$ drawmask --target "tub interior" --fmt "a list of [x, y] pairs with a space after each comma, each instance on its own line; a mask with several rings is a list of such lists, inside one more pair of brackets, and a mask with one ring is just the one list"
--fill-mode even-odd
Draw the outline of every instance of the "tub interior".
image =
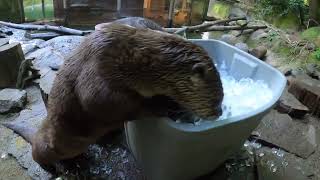
[[222, 120], [216, 121], [212, 121], [204, 122], [196, 126], [192, 124], [188, 123], [177, 123], [171, 120], [168, 121], [170, 125], [180, 129], [195, 131], [201, 131], [199, 130], [209, 129], [216, 126], [224, 125], [230, 123], [247, 119], [253, 116], [256, 116], [265, 112], [273, 107], [280, 97], [285, 87], [286, 82], [286, 78], [277, 70], [271, 66], [251, 55], [238, 49], [235, 47], [221, 41], [215, 40], [201, 40], [193, 39], [189, 40], [203, 47], [208, 53], [218, 68], [224, 64], [228, 73], [232, 76], [237, 80], [239, 80], [242, 78], [250, 78], [255, 81], [260, 80], [264, 81], [268, 85], [272, 92], [273, 96], [271, 100], [255, 110], [248, 113], [230, 117]]

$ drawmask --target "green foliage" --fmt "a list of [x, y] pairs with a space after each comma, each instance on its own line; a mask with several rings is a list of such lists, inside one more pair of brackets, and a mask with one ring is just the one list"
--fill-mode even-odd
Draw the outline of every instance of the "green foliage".
[[320, 61], [320, 48], [318, 48], [313, 54], [316, 60]]
[[260, 6], [259, 10], [262, 15], [267, 16], [274, 16], [275, 14], [277, 15], [284, 16], [288, 14], [290, 12], [297, 14], [305, 14], [306, 10], [307, 10], [304, 3], [304, 0], [260, 0], [258, 6]]
[[274, 31], [273, 31], [271, 32], [270, 32], [268, 37], [267, 38], [269, 41], [273, 41], [275, 38], [279, 38], [277, 37], [278, 35], [279, 34]]
[[[43, 18], [41, 3], [41, 0], [25, 0], [24, 2], [24, 6], [25, 16], [27, 21], [32, 20], [44, 19]], [[45, 11], [46, 19], [50, 19], [53, 18], [53, 1], [51, 0], [45, 0]]]
[[302, 36], [303, 38], [308, 40], [312, 40], [320, 36], [320, 27], [312, 27], [310, 28], [309, 28], [302, 32]]

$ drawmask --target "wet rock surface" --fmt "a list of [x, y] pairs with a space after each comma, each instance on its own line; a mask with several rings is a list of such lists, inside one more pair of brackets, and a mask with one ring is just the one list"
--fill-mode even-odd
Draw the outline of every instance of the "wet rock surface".
[[320, 81], [312, 78], [306, 75], [302, 74], [303, 75], [299, 75], [292, 77], [289, 78], [289, 82], [290, 84], [288, 90], [291, 93], [302, 103], [310, 109], [310, 113], [317, 117], [320, 117]]
[[4, 90], [0, 90], [0, 114], [3, 113], [1, 114], [12, 112], [16, 112], [22, 109], [26, 103], [27, 99], [27, 95], [25, 90], [9, 89], [2, 89]]
[[[50, 174], [42, 169], [37, 163], [33, 161], [31, 154], [31, 146], [22, 138], [8, 129], [0, 125], [0, 151], [16, 158], [19, 165], [26, 169], [26, 173], [33, 179], [49, 179], [53, 177], [76, 178], [105, 179], [111, 178], [112, 179], [144, 179], [144, 176], [141, 170], [136, 163], [134, 158], [130, 152], [126, 147], [122, 146], [120, 142], [113, 142], [108, 144], [98, 145], [91, 145], [87, 152], [71, 161], [68, 165], [60, 166], [56, 174]], [[42, 100], [40, 90], [34, 86], [26, 89], [28, 96], [29, 103], [27, 104], [26, 109], [22, 110], [19, 115], [11, 116], [10, 115], [1, 117], [1, 121], [9, 121], [21, 124], [25, 124], [26, 126], [39, 127], [41, 123], [46, 117], [46, 110]]]
[[295, 118], [301, 118], [306, 115], [309, 111], [309, 109], [305, 106], [298, 100], [295, 97], [295, 96], [290, 93], [286, 90], [285, 91], [280, 99], [279, 103], [276, 109], [281, 113], [286, 113]]
[[291, 153], [295, 154], [300, 157], [307, 158], [314, 152], [317, 146], [316, 137], [316, 131], [313, 125], [307, 124], [292, 120], [290, 116], [286, 114], [281, 114], [274, 110], [272, 110], [269, 114], [265, 116], [260, 124], [256, 130], [255, 130], [259, 135], [258, 139], [268, 142], [274, 145], [282, 148]]
[[40, 45], [40, 48], [44, 48], [49, 47], [60, 53], [60, 54], [64, 56], [68, 55], [71, 51], [81, 43], [84, 37], [82, 36], [60, 36], [49, 40], [45, 42]]

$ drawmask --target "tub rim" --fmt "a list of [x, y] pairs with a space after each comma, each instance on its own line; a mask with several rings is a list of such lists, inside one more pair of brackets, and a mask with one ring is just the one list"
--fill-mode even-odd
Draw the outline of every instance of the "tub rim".
[[262, 115], [274, 107], [282, 95], [285, 89], [286, 85], [286, 79], [284, 75], [278, 70], [270, 65], [250, 54], [243, 51], [239, 49], [235, 49], [235, 47], [225, 42], [219, 40], [211, 39], [187, 39], [192, 42], [196, 41], [215, 42], [236, 50], [237, 52], [241, 54], [245, 54], [261, 64], [263, 64], [269, 68], [275, 73], [276, 73], [279, 78], [281, 83], [278, 91], [277, 92], [273, 92], [274, 94], [272, 100], [267, 103], [263, 106], [246, 114], [231, 117], [223, 120], [213, 121], [206, 120], [201, 122], [199, 125], [195, 125], [191, 123], [178, 123], [171, 119], [167, 117], [162, 117], [158, 119], [160, 119], [168, 126], [172, 128], [180, 131], [189, 132], [200, 132], [209, 130], [215, 128], [238, 122], [245, 121], [253, 117], [257, 116]]

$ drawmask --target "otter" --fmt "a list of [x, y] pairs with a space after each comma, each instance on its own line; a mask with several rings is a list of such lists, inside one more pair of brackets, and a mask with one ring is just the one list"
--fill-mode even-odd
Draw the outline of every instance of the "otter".
[[[115, 23], [127, 25], [132, 26], [138, 28], [146, 28], [159, 31], [164, 31], [162, 26], [161, 26], [155, 22], [149, 19], [141, 17], [125, 17], [127, 18], [123, 18], [107, 23], [102, 23], [98, 24], [95, 26], [95, 30], [103, 29], [103, 28], [111, 23]], [[55, 64], [57, 65], [49, 65], [50, 68], [55, 71], [59, 70], [60, 66], [61, 65]]]
[[167, 96], [198, 117], [205, 118], [212, 118], [220, 116], [222, 112], [221, 104], [223, 99], [223, 89], [219, 74], [214, 65], [212, 60], [203, 48], [182, 38], [170, 34], [143, 28], [135, 28], [131, 26], [111, 23], [87, 36], [78, 48], [74, 50], [58, 71], [48, 98], [47, 116], [38, 130], [19, 126], [8, 123], [4, 126], [12, 129], [32, 144], [32, 157], [41, 167], [47, 170], [55, 164], [64, 160], [71, 159], [85, 152], [88, 146], [115, 129], [123, 127], [123, 122], [139, 119], [139, 117], [152, 115], [154, 106], [150, 106], [150, 98], [158, 96]]
[[[128, 17], [124, 18], [118, 19], [117, 20], [110, 22], [113, 23], [123, 24], [131, 26], [138, 28], [146, 28], [159, 31], [164, 31], [162, 26], [161, 26], [155, 22], [149, 19], [141, 17]], [[103, 28], [102, 26], [109, 24], [110, 23], [102, 23], [97, 25], [96, 24], [95, 29], [99, 30], [98, 29]]]

